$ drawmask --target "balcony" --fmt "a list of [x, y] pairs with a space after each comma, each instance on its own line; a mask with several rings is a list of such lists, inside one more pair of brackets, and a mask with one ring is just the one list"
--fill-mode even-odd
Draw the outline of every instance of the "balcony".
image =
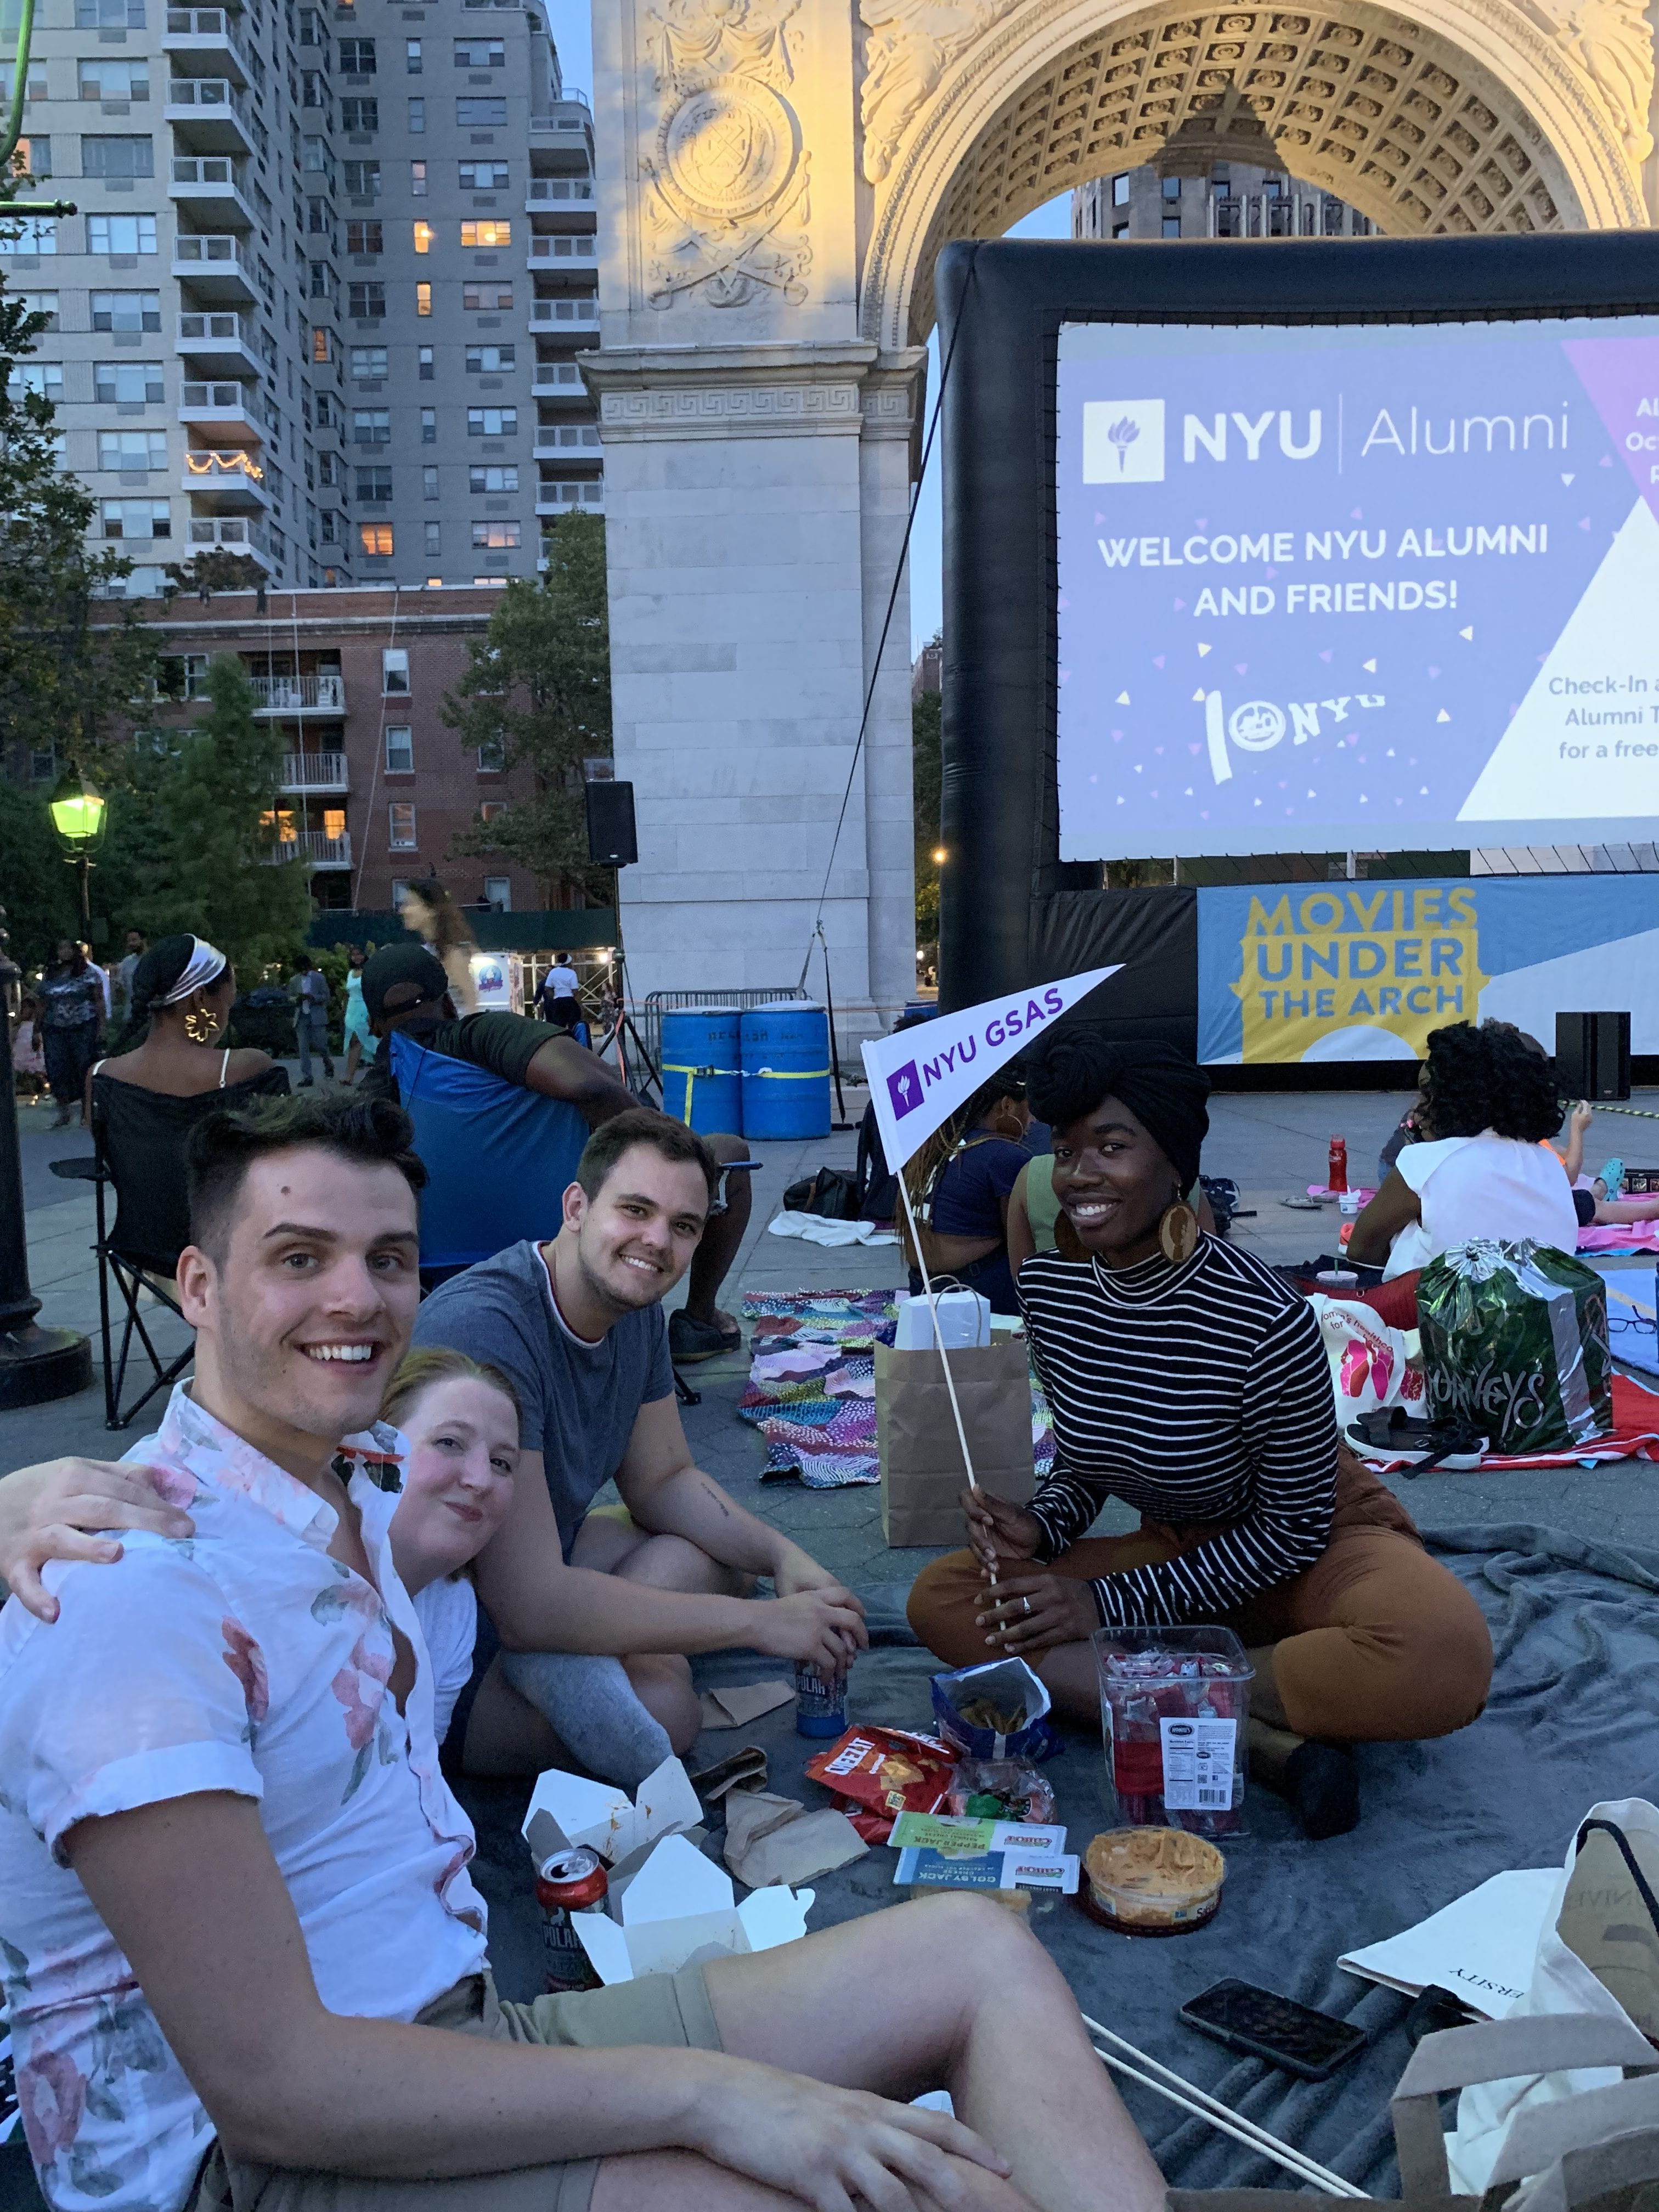
[[178, 418], [182, 423], [243, 434], [248, 444], [263, 443], [264, 433], [262, 419], [258, 413], [254, 387], [237, 381], [185, 383], [181, 386]]
[[301, 751], [284, 755], [282, 788], [290, 793], [345, 793], [349, 787], [347, 755], [341, 751], [313, 752]]
[[583, 482], [542, 483], [538, 485], [535, 511], [538, 516], [554, 516], [578, 510], [598, 514], [604, 513], [604, 482], [600, 479]]
[[[583, 381], [579, 367], [575, 362], [538, 363], [534, 390], [538, 398], [576, 407], [591, 408], [594, 404]], [[542, 449], [538, 439], [538, 452]]]
[[268, 534], [261, 525], [242, 517], [191, 516], [188, 526], [188, 541], [192, 552], [216, 548], [249, 557], [268, 573], [274, 573], [275, 564], [270, 553]]
[[301, 860], [315, 869], [336, 868], [349, 869], [352, 864], [349, 834], [344, 833], [334, 838], [319, 830], [297, 830], [280, 838], [277, 844], [263, 856], [273, 865]]
[[568, 177], [532, 177], [528, 182], [526, 204], [526, 214], [541, 212], [560, 203], [591, 207], [594, 204], [595, 188], [592, 179]]
[[[337, 670], [252, 678], [257, 701], [256, 714], [289, 716], [314, 713], [337, 716], [345, 713], [345, 690], [342, 675]], [[343, 787], [343, 756], [314, 754], [305, 757], [313, 761], [339, 759], [341, 783], [315, 787]]]
[[216, 509], [268, 511], [271, 498], [264, 482], [263, 467], [242, 448], [213, 449], [191, 448], [186, 451], [181, 488], [191, 495], [213, 500]]
[[256, 221], [253, 207], [245, 194], [243, 164], [225, 155], [175, 156], [172, 163], [169, 195], [179, 211], [204, 226], [222, 230], [229, 223], [242, 230], [252, 230]]
[[250, 378], [257, 379], [262, 371], [262, 359], [254, 344], [255, 331], [252, 319], [233, 310], [213, 313], [185, 313], [179, 314], [175, 350], [179, 355], [200, 358], [222, 370], [233, 368], [244, 370]]
[[168, 8], [167, 27], [161, 42], [162, 51], [183, 67], [199, 60], [208, 63], [216, 72], [230, 76], [240, 88], [252, 82], [252, 71], [233, 29], [231, 14], [222, 8]]
[[592, 262], [596, 259], [596, 238], [592, 233], [533, 234], [529, 241], [528, 265], [532, 274], [559, 264], [580, 261]]
[[252, 256], [245, 252], [242, 241], [234, 233], [180, 234], [174, 237], [171, 274], [189, 285], [194, 299], [207, 306], [252, 305], [258, 296]]
[[168, 84], [163, 118], [178, 130], [179, 144], [198, 152], [223, 153], [246, 156], [254, 151], [254, 130], [241, 91], [227, 78], [188, 77], [172, 79]]
[[562, 298], [536, 299], [532, 301], [530, 320], [532, 330], [566, 331], [598, 331], [599, 318], [597, 295], [588, 294]]

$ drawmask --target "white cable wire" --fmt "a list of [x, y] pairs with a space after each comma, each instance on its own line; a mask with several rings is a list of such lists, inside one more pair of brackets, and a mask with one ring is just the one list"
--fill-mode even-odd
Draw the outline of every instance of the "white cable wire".
[[[1285, 2143], [1249, 2118], [1237, 2112], [1089, 2016], [1082, 2015], [1085, 2027], [1176, 2086], [1166, 2089], [1160, 2082], [1136, 2075], [1149, 2086], [1231, 2134], [1248, 2130], [1248, 2138], [1281, 2164], [1294, 2161], [1330, 2193], [1363, 2198], [1368, 2193]], [[1121, 2066], [1123, 2063], [1097, 2051], [1105, 2063]]]

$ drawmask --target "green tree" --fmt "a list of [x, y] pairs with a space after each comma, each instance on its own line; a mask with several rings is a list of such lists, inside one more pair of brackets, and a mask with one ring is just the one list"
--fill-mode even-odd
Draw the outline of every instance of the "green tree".
[[483, 640], [471, 643], [469, 669], [445, 706], [445, 720], [459, 732], [463, 748], [496, 748], [505, 770], [525, 765], [533, 772], [534, 791], [486, 824], [480, 821], [453, 841], [456, 853], [492, 853], [514, 860], [539, 878], [549, 898], [561, 878], [572, 879], [592, 896], [609, 894], [610, 874], [588, 865], [583, 787], [585, 759], [608, 757], [612, 750], [605, 526], [599, 517], [574, 512], [561, 517], [543, 541], [548, 564], [538, 580], [515, 580], [508, 583]]
[[194, 724], [168, 734], [162, 744], [134, 746], [131, 797], [126, 810], [137, 861], [134, 895], [123, 917], [155, 935], [189, 930], [219, 945], [251, 981], [260, 965], [289, 957], [302, 946], [312, 911], [304, 864], [276, 858], [283, 744], [276, 728], [256, 719], [253, 687], [238, 659], [215, 656], [206, 673], [210, 710]]
[[120, 780], [119, 757], [132, 722], [148, 719], [157, 656], [157, 641], [119, 590], [132, 564], [114, 551], [88, 547], [97, 504], [78, 479], [61, 467], [53, 404], [45, 396], [43, 375], [28, 361], [45, 319], [0, 289], [0, 758], [23, 774], [49, 754], [52, 774], [73, 766], [100, 782]]
[[913, 807], [917, 942], [924, 945], [937, 942], [939, 926], [939, 866], [933, 855], [940, 841], [942, 783], [941, 696], [938, 692], [924, 691], [912, 702]]
[[8, 911], [11, 957], [27, 970], [44, 964], [58, 939], [80, 935], [80, 912], [76, 874], [64, 863], [64, 848], [47, 813], [47, 789], [18, 786], [0, 778], [0, 882]]

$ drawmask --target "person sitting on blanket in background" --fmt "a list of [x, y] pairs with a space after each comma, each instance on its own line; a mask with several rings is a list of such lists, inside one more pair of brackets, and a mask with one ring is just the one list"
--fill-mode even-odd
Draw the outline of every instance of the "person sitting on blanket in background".
[[[1023, 1139], [1031, 1117], [1017, 1062], [996, 1073], [930, 1136], [902, 1169], [930, 1278], [948, 1279], [985, 1297], [995, 1314], [1018, 1312], [1009, 1251], [1009, 1195], [1031, 1157]], [[925, 1285], [908, 1220], [901, 1211], [897, 1224], [909, 1267], [909, 1294], [920, 1297]]]
[[1565, 1152], [1546, 1139], [1546, 1148], [1559, 1160], [1571, 1186], [1578, 1226], [1609, 1227], [1659, 1221], [1659, 1194], [1627, 1197], [1619, 1195], [1623, 1176], [1623, 1161], [1609, 1159], [1598, 1176], [1591, 1178], [1583, 1173], [1584, 1142], [1594, 1117], [1594, 1107], [1586, 1100], [1574, 1103], [1568, 1117], [1568, 1140]]
[[[1346, 1832], [1360, 1816], [1352, 1742], [1449, 1734], [1479, 1717], [1490, 1684], [1492, 1650], [1483, 1615], [1459, 1582], [1427, 1554], [1405, 1509], [1337, 1440], [1328, 1364], [1311, 1309], [1266, 1264], [1200, 1230], [1189, 1203], [1206, 1124], [1207, 1079], [1191, 1060], [1161, 1045], [1115, 1044], [1081, 1026], [1055, 1036], [1026, 1062], [1032, 1109], [1050, 1122], [1066, 1249], [1026, 1260], [1018, 1285], [1034, 1359], [1054, 1419], [1055, 1462], [1028, 1508], [974, 1489], [963, 1494], [971, 1545], [925, 1567], [911, 1591], [908, 1618], [921, 1641], [954, 1668], [1008, 1652], [1030, 1660], [1069, 1718], [1094, 1721], [1099, 1698], [1091, 1637], [1100, 1626], [1220, 1622], [1237, 1630], [1255, 1668], [1250, 1729], [1253, 1771], [1293, 1802], [1310, 1837]], [[1139, 1534], [1091, 1540], [1084, 1535], [1109, 1496], [1141, 1509]]]
[[1356, 1219], [1346, 1250], [1350, 1263], [1382, 1267], [1385, 1282], [1419, 1269], [1443, 1252], [1479, 1238], [1516, 1242], [1524, 1237], [1571, 1253], [1577, 1245], [1577, 1218], [1559, 1159], [1544, 1141], [1559, 1131], [1563, 1116], [1552, 1065], [1539, 1048], [1510, 1023], [1452, 1024], [1430, 1033], [1413, 1120], [1419, 1140], [1404, 1146], [1383, 1183]]
[[[172, 1397], [154, 1455], [172, 1526], [134, 1533], [103, 1569], [52, 1565], [39, 1619], [15, 1596], [0, 1615], [0, 1916], [18, 2100], [41, 2192], [60, 2212], [784, 2212], [802, 2203], [968, 2212], [1158, 2212], [1161, 2179], [1099, 2065], [1060, 1972], [1014, 1917], [973, 1896], [905, 1904], [756, 1955], [719, 1959], [592, 1992], [502, 2004], [490, 1978], [472, 1828], [438, 1771], [429, 1655], [387, 1541], [392, 1498], [376, 1481], [398, 1440], [371, 1425], [418, 1304], [417, 1193], [424, 1176], [400, 1109], [339, 1093], [209, 1117], [191, 1139], [191, 1245], [179, 1261], [179, 1291], [197, 1338], [196, 1379]], [[960, 2118], [892, 2101], [945, 2087]]]
[[[592, 1130], [638, 1103], [611, 1068], [564, 1030], [550, 1036], [547, 1023], [498, 1010], [459, 1017], [444, 968], [427, 949], [407, 941], [381, 948], [369, 959], [363, 974], [363, 1000], [376, 1038], [400, 1036], [424, 1048], [482, 1067], [502, 1081], [569, 1104]], [[750, 1218], [751, 1197], [748, 1174], [728, 1176], [724, 1197], [711, 1214], [692, 1264], [685, 1304], [669, 1319], [669, 1349], [675, 1364], [691, 1364], [738, 1349], [742, 1336], [735, 1317], [717, 1307], [718, 1292], [739, 1251]], [[366, 1092], [399, 1100], [392, 1052], [387, 1049], [362, 1079]], [[722, 1132], [704, 1138], [709, 1150], [724, 1166], [751, 1158], [744, 1139]]]

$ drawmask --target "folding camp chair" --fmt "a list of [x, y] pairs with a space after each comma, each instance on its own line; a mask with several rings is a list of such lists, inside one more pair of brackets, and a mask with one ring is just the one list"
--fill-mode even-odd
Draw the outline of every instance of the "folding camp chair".
[[[156, 1395], [169, 1390], [194, 1361], [194, 1339], [171, 1360], [166, 1360], [154, 1341], [141, 1304], [147, 1292], [161, 1308], [183, 1319], [171, 1285], [177, 1256], [149, 1255], [118, 1248], [111, 1240], [106, 1218], [106, 1193], [114, 1188], [114, 1179], [100, 1151], [94, 1155], [51, 1162], [52, 1172], [64, 1180], [89, 1182], [94, 1186], [100, 1331], [107, 1429], [125, 1430]], [[151, 1379], [126, 1406], [120, 1403], [136, 1340], [148, 1364]], [[118, 1350], [115, 1348], [112, 1310], [112, 1284], [120, 1309]]]

